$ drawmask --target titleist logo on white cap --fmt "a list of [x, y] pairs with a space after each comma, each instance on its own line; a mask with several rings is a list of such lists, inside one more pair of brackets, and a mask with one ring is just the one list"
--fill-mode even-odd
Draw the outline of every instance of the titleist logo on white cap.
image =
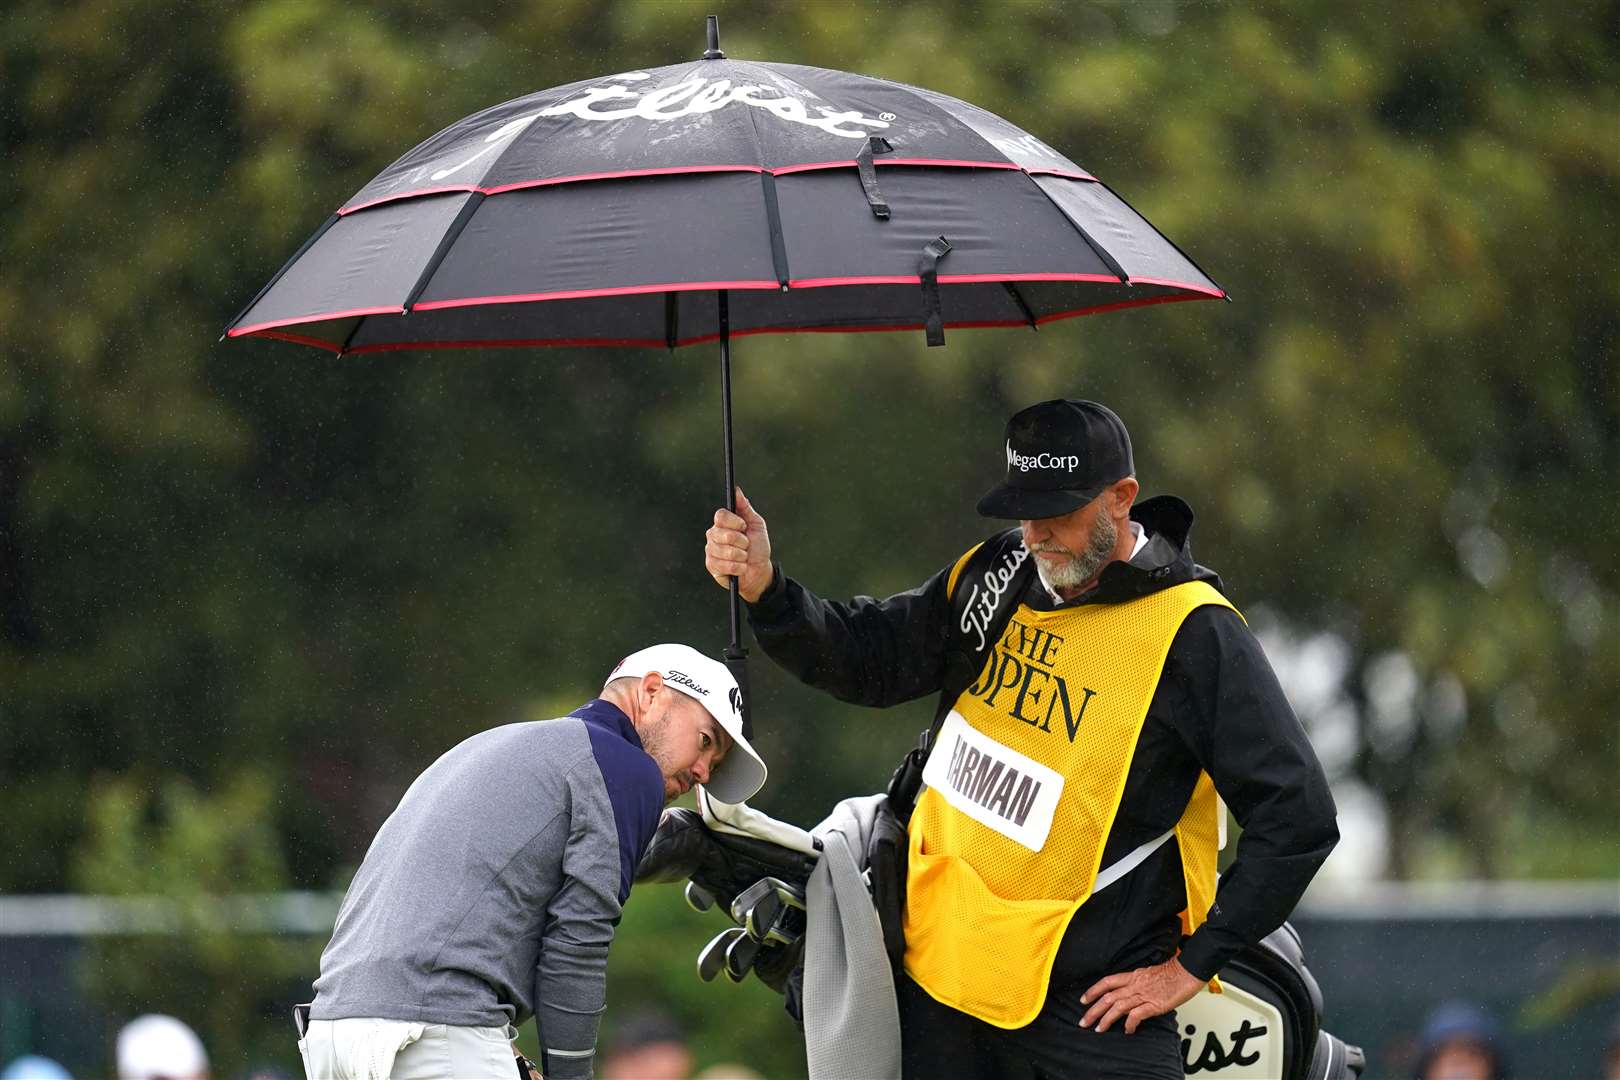
[[671, 668], [664, 673], [664, 677], [667, 682], [676, 683], [689, 688], [698, 694], [707, 697], [710, 693], [709, 689], [701, 685], [690, 676], [679, 670]]
[[607, 681], [628, 677], [641, 678], [651, 673], [659, 674], [667, 688], [698, 701], [730, 737], [732, 745], [705, 786], [714, 797], [725, 803], [740, 803], [756, 792], [768, 776], [765, 765], [744, 734], [742, 722], [742, 695], [735, 679], [725, 665], [683, 644], [666, 643], [645, 648], [627, 657], [615, 666]]

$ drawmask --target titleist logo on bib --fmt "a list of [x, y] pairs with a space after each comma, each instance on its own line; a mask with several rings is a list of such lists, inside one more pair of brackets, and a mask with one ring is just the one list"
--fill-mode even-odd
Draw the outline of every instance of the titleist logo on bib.
[[1030, 555], [1021, 543], [1004, 557], [1001, 566], [984, 572], [982, 583], [972, 582], [966, 605], [958, 627], [965, 633], [971, 629], [976, 635], [975, 651], [982, 651], [986, 643], [986, 631], [994, 620], [996, 611], [1018, 568]]

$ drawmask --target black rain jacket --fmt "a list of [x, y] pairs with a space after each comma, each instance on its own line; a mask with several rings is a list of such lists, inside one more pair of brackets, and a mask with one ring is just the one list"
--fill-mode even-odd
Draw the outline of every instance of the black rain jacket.
[[[1106, 866], [1175, 826], [1202, 771], [1207, 771], [1242, 830], [1234, 861], [1223, 875], [1206, 923], [1182, 942], [1178, 914], [1187, 904], [1176, 845], [1164, 844], [1138, 868], [1082, 905], [1070, 924], [1054, 964], [1050, 994], [1079, 993], [1105, 975], [1166, 961], [1179, 947], [1186, 970], [1204, 980], [1285, 920], [1338, 839], [1335, 808], [1323, 771], [1258, 642], [1238, 615], [1225, 607], [1205, 606], [1188, 615], [1173, 642], [1138, 741], [1102, 864]], [[845, 603], [820, 599], [777, 567], [773, 584], [749, 609], [750, 623], [763, 650], [798, 679], [853, 704], [887, 707], [942, 690], [953, 628], [946, 567], [915, 589], [881, 600], [862, 596]], [[1221, 589], [1219, 576], [1194, 562], [1188, 541], [1194, 514], [1179, 498], [1163, 496], [1143, 501], [1131, 511], [1150, 539], [1132, 561], [1105, 566], [1095, 588], [1071, 601], [1057, 603], [1034, 575], [1023, 601], [1036, 610], [1125, 601], [1184, 582], [1201, 579]], [[1004, 550], [1022, 542], [1014, 528], [985, 541]]]

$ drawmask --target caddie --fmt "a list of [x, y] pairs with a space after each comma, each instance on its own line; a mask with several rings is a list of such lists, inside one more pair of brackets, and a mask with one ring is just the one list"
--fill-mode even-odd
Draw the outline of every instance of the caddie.
[[[939, 692], [941, 697], [908, 827], [903, 968], [898, 984], [904, 1074], [909, 1077], [1080, 1077], [1182, 1080], [1183, 1064], [1173, 1010], [1211, 981], [1226, 961], [1282, 923], [1338, 839], [1334, 805], [1320, 765], [1260, 646], [1211, 571], [1194, 563], [1188, 541], [1194, 515], [1181, 499], [1165, 495], [1140, 502], [1129, 433], [1115, 412], [1093, 401], [1053, 400], [1022, 409], [1005, 426], [1005, 478], [978, 502], [980, 515], [1015, 521], [912, 590], [887, 599], [823, 600], [774, 564], [766, 521], [739, 491], [736, 514], [720, 509], [706, 535], [706, 569], [720, 583], [735, 575], [760, 647], [794, 676], [847, 702], [883, 707]], [[1243, 830], [1234, 861], [1216, 883], [1223, 798]]]
[[591, 1076], [610, 943], [637, 866], [666, 803], [700, 783], [721, 800], [740, 803], [764, 784], [766, 767], [743, 735], [737, 685], [724, 665], [683, 644], [661, 644], [634, 653], [615, 666], [600, 695], [563, 718], [506, 725], [479, 733], [450, 749], [417, 778], [380, 829], [346, 894], [300, 1032], [299, 1048], [310, 1080], [513, 1079], [515, 1027], [534, 1015], [544, 1051], [541, 1068], [547, 1080]]

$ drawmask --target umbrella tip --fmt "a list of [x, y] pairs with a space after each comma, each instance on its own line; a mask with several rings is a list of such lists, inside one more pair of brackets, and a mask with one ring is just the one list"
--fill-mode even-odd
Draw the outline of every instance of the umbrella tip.
[[703, 55], [703, 59], [710, 60], [726, 58], [724, 52], [720, 50], [719, 43], [718, 16], [710, 14], [707, 18], [706, 30], [708, 47]]

